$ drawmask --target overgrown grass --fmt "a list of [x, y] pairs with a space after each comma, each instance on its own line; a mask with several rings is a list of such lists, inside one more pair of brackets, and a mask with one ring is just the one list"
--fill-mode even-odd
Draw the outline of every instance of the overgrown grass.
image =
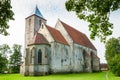
[[[101, 72], [97, 73], [86, 73], [72, 74], [55, 74], [44, 76], [28, 76], [26, 77], [19, 74], [0, 74], [0, 80], [108, 80], [106, 78], [106, 74], [107, 72]], [[120, 77], [116, 77], [110, 72], [108, 72], [108, 79], [109, 80], [120, 80]]]

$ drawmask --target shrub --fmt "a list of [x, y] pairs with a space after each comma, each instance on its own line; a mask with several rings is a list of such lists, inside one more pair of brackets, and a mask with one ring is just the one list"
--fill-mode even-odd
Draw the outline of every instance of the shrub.
[[106, 49], [105, 54], [106, 52], [105, 56], [108, 63], [108, 66], [109, 68], [112, 72], [113, 73], [118, 76], [120, 76], [120, 38], [116, 39], [117, 38], [111, 38], [111, 40], [110, 38], [106, 44]]

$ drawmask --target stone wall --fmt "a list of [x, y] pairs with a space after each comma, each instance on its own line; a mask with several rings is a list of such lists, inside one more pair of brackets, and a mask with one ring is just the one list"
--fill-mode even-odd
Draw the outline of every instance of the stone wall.
[[54, 42], [52, 43], [51, 44], [51, 56], [50, 69], [50, 73], [60, 73], [64, 72], [62, 73], [66, 72], [70, 72], [70, 66], [71, 68], [70, 61], [70, 47], [67, 45], [62, 44], [60, 43]]

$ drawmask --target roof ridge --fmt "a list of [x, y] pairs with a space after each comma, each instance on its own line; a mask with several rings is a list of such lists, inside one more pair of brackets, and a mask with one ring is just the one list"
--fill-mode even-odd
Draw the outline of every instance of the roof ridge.
[[60, 32], [60, 31], [55, 28], [48, 25], [46, 25], [46, 26], [51, 28]]
[[64, 22], [60, 20], [60, 22], [61, 22], [66, 25], [75, 30], [83, 34], [86, 34], [76, 29]]

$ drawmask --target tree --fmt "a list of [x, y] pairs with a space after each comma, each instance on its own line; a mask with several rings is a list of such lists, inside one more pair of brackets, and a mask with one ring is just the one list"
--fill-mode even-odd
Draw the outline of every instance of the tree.
[[100, 38], [101, 41], [104, 42], [106, 41], [106, 37], [112, 34], [113, 24], [109, 22], [109, 19], [110, 13], [119, 9], [120, 9], [120, 0], [67, 0], [65, 4], [66, 5], [66, 9], [69, 11], [73, 11], [77, 13], [76, 14], [78, 17], [79, 18], [84, 20], [90, 23], [89, 25], [89, 29], [91, 32], [90, 37], [91, 39], [95, 39], [96, 35], [99, 39]]
[[1, 45], [0, 46], [0, 53], [2, 53], [2, 57], [3, 56], [7, 58], [9, 57], [7, 55], [11, 53], [11, 49], [10, 49], [9, 45], [5, 44]]
[[2, 44], [4, 45], [0, 45], [0, 72], [4, 72], [2, 71], [7, 70], [8, 66], [8, 56], [7, 55], [11, 53], [10, 47], [6, 44]]
[[7, 58], [2, 56], [1, 52], [0, 54], [0, 73], [4, 71], [5, 70], [7, 70], [7, 66], [8, 62]]
[[8, 35], [7, 29], [9, 29], [9, 25], [8, 24], [9, 20], [14, 20], [13, 16], [14, 14], [12, 10], [10, 9], [12, 8], [11, 5], [11, 0], [0, 0], [0, 34], [5, 35], [5, 36]]
[[18, 73], [20, 70], [20, 66], [21, 62], [22, 58], [21, 60], [22, 57], [21, 52], [21, 45], [15, 44], [13, 46], [13, 53], [10, 57], [10, 69], [12, 73]]
[[108, 40], [105, 46], [106, 47], [105, 56], [108, 63], [109, 68], [115, 75], [120, 76], [120, 62], [119, 64], [120, 60], [120, 38], [112, 38]]

